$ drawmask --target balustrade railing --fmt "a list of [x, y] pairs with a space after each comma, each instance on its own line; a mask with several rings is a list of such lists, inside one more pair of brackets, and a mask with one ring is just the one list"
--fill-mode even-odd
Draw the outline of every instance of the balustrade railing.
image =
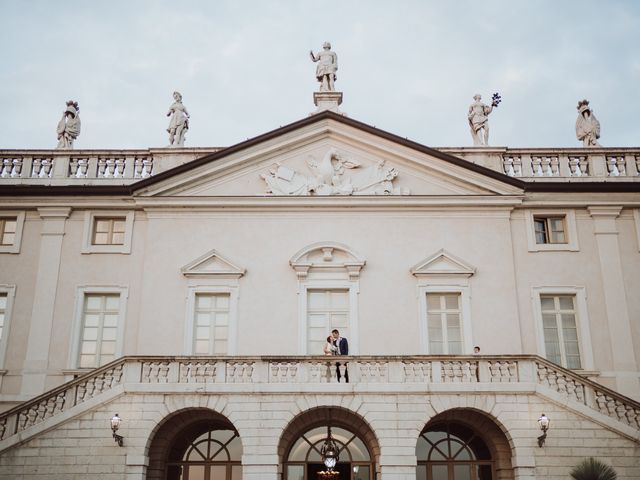
[[[65, 151], [57, 150], [0, 150], [0, 183], [40, 183], [46, 179], [68, 184], [99, 183], [131, 183], [220, 150], [220, 148], [195, 148], [186, 150], [164, 149], [126, 150], [106, 150], [102, 151], [82, 150]], [[440, 149], [455, 156], [481, 164], [512, 177], [517, 177], [527, 181], [561, 181], [565, 179], [587, 181], [621, 178], [628, 180], [640, 180], [640, 148], [564, 148], [552, 149], [532, 148], [526, 149], [489, 147], [480, 151], [467, 148], [446, 148]]]
[[70, 184], [79, 184], [98, 181], [115, 181], [115, 183], [127, 183], [146, 178], [161, 172], [220, 150], [215, 148], [167, 149], [127, 150], [75, 150], [71, 151], [53, 150], [0, 150], [0, 182], [15, 183], [41, 183], [36, 180], [48, 179]]
[[538, 149], [526, 150], [508, 149], [507, 153], [502, 153], [502, 172], [511, 177], [532, 178], [539, 178], [543, 180], [551, 178], [559, 178], [586, 179], [598, 177], [605, 179], [611, 177], [625, 177], [630, 178], [640, 176], [640, 151], [629, 149], [622, 151], [615, 149], [604, 150], [578, 149], [552, 149], [548, 150]]
[[164, 384], [214, 384], [233, 389], [235, 384], [254, 384], [251, 391], [260, 392], [259, 384], [280, 384], [285, 388], [289, 384], [327, 384], [328, 392], [332, 392], [330, 384], [344, 385], [348, 373], [349, 384], [370, 384], [374, 389], [377, 384], [413, 385], [414, 390], [424, 383], [433, 394], [440, 383], [447, 392], [451, 388], [472, 392], [509, 390], [513, 384], [527, 384], [532, 387], [550, 390], [563, 398], [563, 402], [579, 404], [634, 429], [640, 429], [640, 404], [575, 373], [532, 355], [504, 355], [500, 356], [454, 356], [354, 357], [350, 356], [326, 357], [124, 357], [20, 405], [0, 415], [0, 441], [80, 405], [126, 383], [128, 390], [136, 391], [136, 385], [140, 385], [140, 391], [162, 390]]

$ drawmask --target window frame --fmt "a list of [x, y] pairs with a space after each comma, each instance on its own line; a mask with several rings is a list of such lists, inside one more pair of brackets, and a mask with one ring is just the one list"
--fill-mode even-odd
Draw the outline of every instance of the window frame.
[[11, 284], [0, 284], [0, 294], [6, 294], [7, 301], [4, 316], [4, 323], [2, 329], [2, 335], [0, 338], [0, 370], [4, 368], [6, 353], [8, 346], [8, 339], [10, 332], [13, 308], [15, 296], [16, 286]]
[[[543, 245], [550, 244], [557, 245], [563, 245], [568, 243], [567, 235], [566, 220], [566, 216], [562, 215], [556, 216], [540, 216], [534, 214], [533, 220], [534, 224], [534, 233], [536, 236], [536, 245]], [[557, 242], [553, 241], [553, 234], [552, 221], [559, 221], [563, 224], [562, 233], [565, 241], [561, 242]], [[538, 222], [542, 222], [544, 226], [543, 232], [545, 237], [545, 241], [540, 243], [537, 238], [538, 232], [536, 228]]]
[[459, 299], [460, 319], [461, 323], [462, 341], [463, 342], [461, 355], [471, 354], [473, 349], [473, 336], [471, 316], [470, 286], [466, 285], [446, 284], [419, 284], [417, 289], [419, 300], [419, 320], [420, 348], [421, 354], [432, 354], [429, 347], [430, 343], [428, 330], [427, 315], [427, 294], [432, 293], [441, 294], [456, 293], [460, 295]]
[[[95, 215], [92, 227], [92, 236], [91, 241], [93, 246], [117, 245], [120, 246], [124, 245], [125, 240], [124, 236], [126, 233], [126, 217], [104, 217]], [[98, 233], [106, 233], [110, 242], [104, 243], [96, 243], [96, 237]], [[109, 228], [108, 232], [98, 232], [97, 227], [99, 222], [108, 222]], [[124, 231], [120, 232], [115, 232], [115, 226], [116, 222], [120, 222], [124, 223]], [[122, 233], [123, 235], [122, 243], [117, 243], [113, 242], [114, 236], [118, 233]]]
[[350, 337], [346, 337], [349, 343], [349, 355], [357, 355], [359, 350], [358, 339], [358, 304], [359, 286], [357, 281], [349, 280], [313, 279], [307, 279], [299, 282], [299, 287], [298, 294], [299, 298], [298, 307], [298, 314], [299, 322], [298, 327], [300, 332], [298, 349], [300, 355], [322, 355], [324, 352], [308, 352], [308, 298], [309, 290], [340, 290], [348, 292], [349, 307], [348, 312], [349, 333]]
[[[541, 296], [574, 296], [574, 303], [581, 368], [571, 371], [592, 371], [594, 368], [593, 354], [587, 305], [586, 302], [586, 288], [582, 286], [558, 286], [554, 287], [545, 286], [541, 287], [533, 287], [531, 296], [533, 304], [533, 308], [535, 324], [537, 349], [540, 356], [547, 359], [545, 343], [541, 301]], [[564, 368], [569, 368], [565, 365], [560, 365]]]
[[83, 328], [84, 320], [83, 316], [85, 299], [87, 295], [112, 295], [116, 294], [120, 296], [120, 300], [116, 341], [116, 349], [114, 357], [116, 359], [122, 356], [124, 351], [124, 337], [126, 317], [126, 310], [129, 290], [127, 286], [90, 286], [78, 286], [76, 290], [74, 316], [72, 332], [72, 344], [69, 353], [68, 363], [70, 372], [76, 370], [85, 371], [85, 370], [99, 367], [80, 367], [80, 345]]
[[[528, 209], [525, 213], [527, 236], [528, 252], [553, 251], [579, 251], [579, 247], [577, 229], [576, 223], [575, 210], [571, 209]], [[564, 224], [565, 243], [544, 243], [540, 244], [536, 242], [535, 221], [543, 218], [547, 219], [554, 218], [563, 218]]]
[[16, 229], [13, 244], [5, 245], [0, 245], [0, 253], [19, 254], [22, 240], [22, 234], [25, 218], [25, 211], [5, 210], [0, 210], [0, 219], [15, 218], [16, 224]]
[[[97, 210], [85, 212], [82, 254], [92, 254], [96, 253], [100, 254], [109, 253], [130, 254], [134, 222], [135, 212], [131, 210], [127, 211], [119, 210]], [[96, 220], [105, 218], [114, 219], [124, 219], [125, 223], [124, 244], [93, 244], [93, 240]]]
[[198, 284], [187, 287], [187, 299], [185, 323], [184, 351], [185, 355], [202, 356], [208, 356], [205, 354], [194, 354], [195, 317], [196, 297], [199, 294], [229, 294], [229, 300], [228, 323], [227, 354], [222, 354], [214, 353], [213, 356], [229, 356], [237, 354], [238, 313], [239, 293], [239, 285], [208, 285]]
[[[320, 288], [314, 286], [306, 288], [306, 305], [305, 330], [304, 334], [306, 338], [306, 342], [305, 349], [309, 350], [309, 317], [310, 313], [309, 308], [309, 296], [310, 292], [321, 292], [325, 294], [328, 292], [346, 292], [348, 304], [347, 308], [343, 310], [347, 316], [347, 326], [348, 332], [341, 331], [341, 335], [344, 334], [348, 341], [351, 336], [351, 320], [352, 308], [351, 310], [352, 295], [350, 289], [346, 288]], [[340, 331], [340, 327], [328, 324], [326, 332], [328, 336], [332, 330], [337, 328]], [[338, 311], [338, 309], [326, 309], [323, 311], [330, 314]], [[321, 356], [324, 352], [320, 350], [316, 353]]]

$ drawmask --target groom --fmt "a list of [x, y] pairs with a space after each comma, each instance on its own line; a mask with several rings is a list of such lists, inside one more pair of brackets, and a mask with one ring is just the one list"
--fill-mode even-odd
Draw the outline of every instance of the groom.
[[[335, 329], [331, 332], [333, 343], [337, 348], [336, 355], [349, 355], [348, 341], [345, 337], [340, 337], [339, 330]], [[340, 365], [341, 365], [338, 361], [336, 364], [337, 379], [339, 383], [341, 378], [340, 369]], [[346, 369], [347, 364], [345, 362], [345, 382], [349, 384], [349, 379], [348, 372]]]

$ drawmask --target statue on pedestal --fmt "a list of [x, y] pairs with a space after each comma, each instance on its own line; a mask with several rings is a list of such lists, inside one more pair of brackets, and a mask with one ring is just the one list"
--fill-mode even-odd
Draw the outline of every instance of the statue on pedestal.
[[576, 122], [576, 135], [578, 140], [583, 140], [583, 147], [598, 147], [602, 146], [597, 141], [600, 137], [600, 124], [589, 106], [589, 102], [585, 99], [578, 103], [577, 109], [579, 113]]
[[321, 83], [319, 92], [331, 92], [335, 91], [334, 81], [336, 80], [336, 72], [338, 68], [337, 60], [337, 56], [335, 52], [331, 51], [331, 45], [328, 41], [323, 44], [323, 51], [319, 52], [315, 55], [313, 51], [310, 51], [310, 55], [313, 62], [319, 62], [316, 71], [316, 78]]
[[492, 97], [492, 104], [489, 106], [481, 102], [481, 95], [477, 94], [473, 97], [474, 101], [469, 108], [468, 117], [472, 138], [473, 138], [474, 146], [488, 146], [489, 130], [488, 115], [492, 112], [493, 108], [498, 106], [501, 101], [501, 96], [496, 92]]
[[167, 129], [169, 136], [169, 145], [175, 147], [180, 147], [184, 146], [185, 135], [189, 127], [189, 115], [186, 108], [182, 103], [182, 95], [176, 91], [173, 94], [174, 102], [170, 107], [167, 116], [171, 116], [170, 124]]
[[72, 149], [74, 140], [80, 135], [81, 123], [79, 116], [79, 111], [78, 102], [71, 100], [66, 103], [67, 107], [63, 113], [62, 117], [57, 126], [57, 136], [58, 140], [57, 149]]

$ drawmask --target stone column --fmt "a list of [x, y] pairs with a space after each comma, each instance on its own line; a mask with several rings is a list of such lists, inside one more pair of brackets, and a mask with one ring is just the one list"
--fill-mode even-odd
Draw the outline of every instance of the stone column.
[[398, 465], [381, 465], [380, 468], [381, 471], [380, 480], [416, 480], [416, 466]]
[[33, 302], [27, 348], [23, 369], [21, 393], [25, 395], [38, 395], [45, 391], [51, 335], [63, 239], [66, 220], [71, 212], [71, 208], [65, 207], [45, 207], [37, 209], [42, 221], [41, 239], [36, 281], [34, 287]]
[[593, 219], [594, 229], [598, 250], [608, 328], [610, 337], [614, 371], [615, 371], [617, 391], [627, 396], [635, 396], [640, 388], [636, 373], [636, 360], [633, 347], [628, 304], [626, 297], [624, 280], [616, 219], [622, 210], [622, 206], [599, 206], [588, 208], [590, 214]]

